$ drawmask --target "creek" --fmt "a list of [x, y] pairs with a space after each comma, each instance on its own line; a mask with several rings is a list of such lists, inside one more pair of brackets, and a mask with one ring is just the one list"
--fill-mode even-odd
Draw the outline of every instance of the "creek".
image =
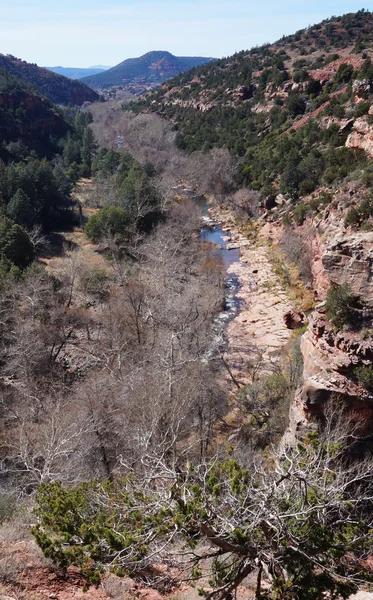
[[224, 310], [220, 312], [214, 320], [214, 327], [216, 330], [221, 329], [221, 325], [227, 323], [235, 317], [239, 311], [242, 305], [242, 301], [237, 297], [237, 293], [241, 286], [238, 276], [230, 269], [231, 265], [239, 262], [240, 256], [240, 251], [238, 247], [230, 247], [232, 236], [230, 231], [223, 231], [221, 225], [213, 220], [209, 215], [208, 211], [209, 205], [205, 197], [197, 194], [191, 190], [179, 186], [178, 191], [182, 196], [192, 199], [201, 210], [203, 225], [200, 232], [200, 241], [214, 244], [217, 248], [224, 267], [225, 273], [224, 281], [226, 290]]
[[216, 343], [214, 347], [224, 351], [228, 345], [228, 341], [226, 337], [226, 325], [235, 318], [242, 306], [242, 301], [237, 297], [237, 293], [241, 287], [241, 284], [238, 277], [230, 267], [239, 262], [240, 256], [240, 251], [238, 247], [230, 247], [232, 236], [231, 231], [223, 231], [222, 226], [211, 218], [208, 211], [209, 206], [205, 197], [197, 194], [191, 190], [181, 189], [183, 196], [191, 199], [198, 205], [201, 210], [203, 224], [200, 233], [200, 240], [203, 242], [208, 242], [215, 245], [224, 267], [225, 273], [224, 281], [225, 285], [225, 299], [224, 308], [215, 318], [213, 324], [213, 329], [216, 335]]
[[240, 254], [239, 248], [233, 248], [229, 249], [231, 235], [229, 231], [223, 231], [220, 224], [212, 220], [208, 215], [206, 206], [202, 216], [204, 224], [200, 233], [200, 240], [204, 242], [210, 242], [218, 247], [220, 256], [224, 266], [225, 272], [225, 276], [224, 280], [226, 289], [224, 310], [216, 317], [217, 322], [225, 321], [229, 321], [234, 318], [239, 311], [241, 306], [241, 302], [237, 296], [237, 293], [241, 286], [240, 282], [237, 276], [234, 272], [228, 271], [229, 267], [235, 263], [239, 262]]

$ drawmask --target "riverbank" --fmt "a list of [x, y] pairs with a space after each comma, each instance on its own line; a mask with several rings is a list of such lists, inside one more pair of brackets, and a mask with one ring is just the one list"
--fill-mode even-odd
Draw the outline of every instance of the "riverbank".
[[[250, 241], [240, 230], [233, 217], [230, 213], [221, 211], [215, 208], [209, 208], [209, 213], [214, 220], [219, 223], [224, 231], [229, 231], [230, 239], [230, 248], [239, 248], [239, 256], [238, 261], [231, 264], [226, 271], [228, 275], [236, 275], [241, 285], [236, 294], [241, 303], [240, 312], [227, 324], [226, 335], [228, 342], [228, 347], [224, 357], [230, 368], [235, 379], [241, 384], [252, 382], [252, 373], [267, 372], [272, 371], [292, 333], [286, 326], [284, 320], [284, 314], [293, 308], [293, 304], [288, 297], [277, 276], [270, 258], [268, 243], [258, 235], [255, 241]], [[231, 379], [228, 373], [227, 378]]]

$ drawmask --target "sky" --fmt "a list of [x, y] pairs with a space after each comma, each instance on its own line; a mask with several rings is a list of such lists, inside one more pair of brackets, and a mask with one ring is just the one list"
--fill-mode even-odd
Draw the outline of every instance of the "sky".
[[109, 0], [105, 3], [97, 0], [26, 0], [0, 0], [0, 53], [14, 55], [27, 61], [43, 66], [86, 67], [94, 65], [115, 65], [128, 58], [136, 57], [152, 50], [166, 50], [178, 56], [205, 56], [218, 58], [231, 55], [235, 52], [278, 39], [329, 17], [366, 8], [373, 9], [372, 0], [362, 5], [363, 0], [282, 0]]

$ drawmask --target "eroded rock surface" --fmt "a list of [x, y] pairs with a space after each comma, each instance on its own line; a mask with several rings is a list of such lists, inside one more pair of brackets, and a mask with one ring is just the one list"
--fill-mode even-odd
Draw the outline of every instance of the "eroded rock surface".
[[353, 293], [361, 297], [365, 302], [371, 306], [373, 305], [373, 232], [362, 232], [340, 238], [336, 237], [328, 246], [326, 251], [322, 257], [323, 266], [330, 281], [335, 284], [341, 285], [347, 281]]
[[365, 116], [355, 120], [353, 124], [353, 129], [351, 133], [348, 137], [346, 141], [346, 146], [347, 148], [364, 150], [370, 157], [373, 157], [373, 125], [369, 124]]
[[321, 414], [327, 404], [337, 407], [343, 401], [344, 405], [350, 410], [354, 421], [359, 424], [360, 431], [365, 434], [372, 429], [373, 419], [373, 395], [360, 385], [355, 374], [355, 370], [358, 365], [370, 365], [373, 359], [373, 339], [362, 340], [359, 333], [342, 331], [336, 332], [327, 320], [322, 312], [316, 311], [310, 316], [309, 326], [301, 341], [301, 349], [304, 361], [303, 376], [303, 385], [298, 391], [290, 413], [290, 439], [301, 437], [309, 430], [312, 425], [313, 418]]

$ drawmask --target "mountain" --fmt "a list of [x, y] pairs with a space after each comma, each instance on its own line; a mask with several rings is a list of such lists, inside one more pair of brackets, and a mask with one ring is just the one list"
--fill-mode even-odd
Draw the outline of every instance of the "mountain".
[[[314, 192], [320, 185], [337, 181], [364, 163], [367, 154], [349, 149], [368, 145], [372, 117], [367, 115], [373, 100], [373, 13], [362, 10], [358, 12], [335, 17], [286, 37], [271, 45], [266, 45], [237, 53], [231, 57], [206, 64], [167, 81], [162, 87], [131, 106], [132, 110], [158, 113], [172, 121], [177, 132], [177, 145], [187, 151], [208, 150], [214, 147], [226, 147], [238, 162], [238, 182], [258, 191], [264, 196], [273, 196], [281, 192], [289, 194], [295, 203], [304, 195]], [[366, 134], [364, 143], [361, 134], [363, 117]], [[348, 137], [352, 129], [356, 131], [353, 137]]]
[[132, 83], [142, 83], [152, 85], [161, 83], [174, 76], [180, 73], [188, 70], [195, 66], [207, 63], [214, 59], [201, 57], [177, 57], [166, 51], [152, 51], [138, 58], [128, 59], [102, 73], [82, 78], [81, 81], [95, 88], [106, 88], [112, 86], [120, 86]]
[[57, 66], [55, 67], [44, 67], [48, 70], [63, 76], [67, 77], [74, 80], [89, 76], [98, 74], [106, 70], [111, 67], [102, 67], [96, 66], [98, 67], [82, 68], [74, 68]]
[[58, 139], [66, 135], [69, 130], [69, 126], [57, 108], [50, 102], [34, 90], [32, 86], [0, 69], [0, 159], [5, 161], [18, 160], [27, 157], [32, 149], [38, 156], [51, 158], [58, 150]]
[[11, 55], [0, 54], [0, 68], [14, 76], [28, 83], [33, 84], [36, 89], [44, 96], [54, 103], [68, 105], [81, 105], [85, 102], [93, 102], [99, 99], [99, 95], [87, 86], [77, 81], [73, 81], [63, 76], [52, 72], [44, 68], [39, 67], [35, 64], [28, 63]]

